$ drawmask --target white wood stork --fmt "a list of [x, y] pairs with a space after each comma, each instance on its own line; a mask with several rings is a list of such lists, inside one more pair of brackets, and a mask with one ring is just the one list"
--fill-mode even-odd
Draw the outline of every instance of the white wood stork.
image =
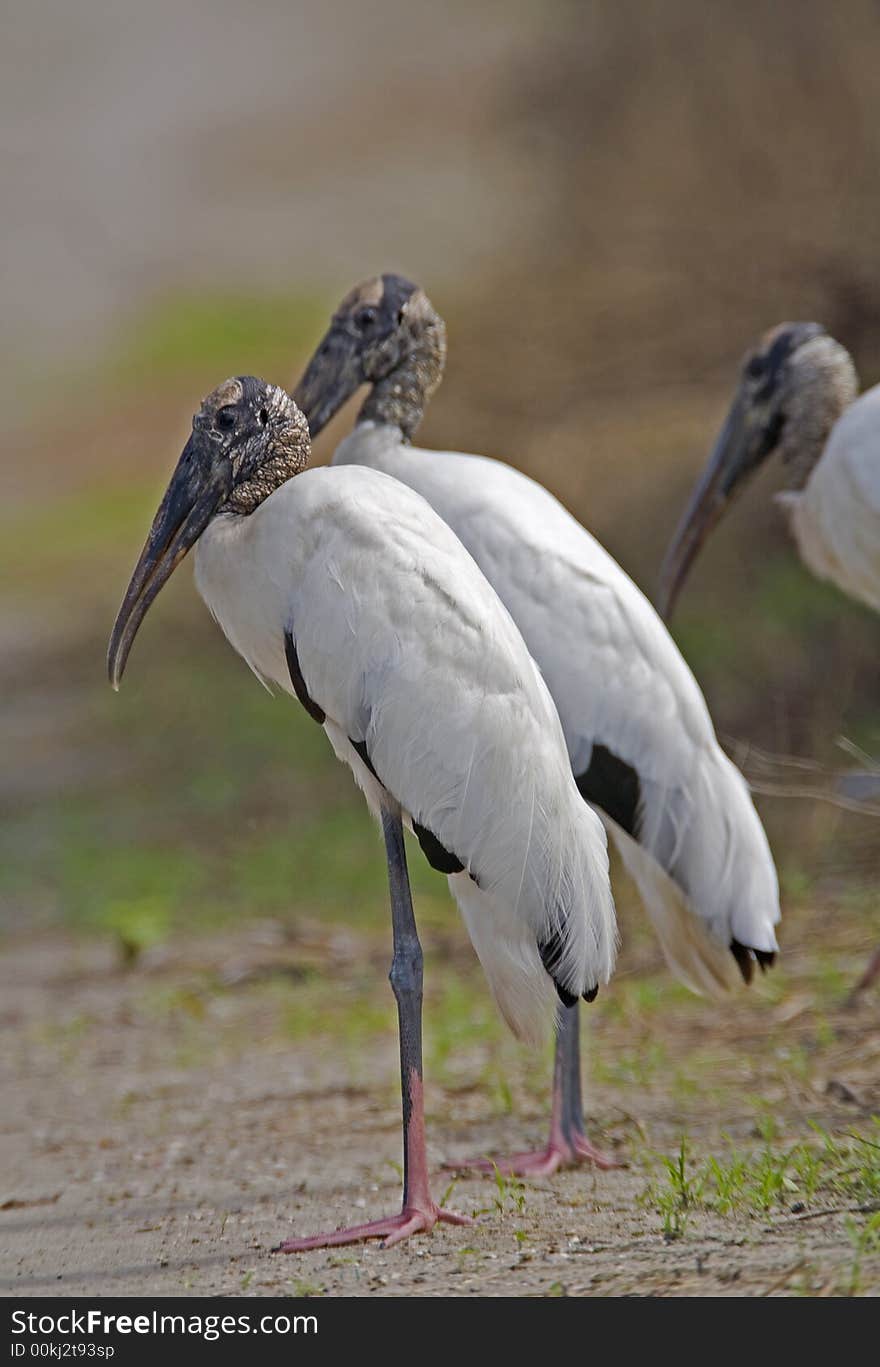
[[228, 380], [204, 401], [151, 529], [112, 631], [108, 660], [111, 683], [117, 688], [136, 632], [156, 594], [195, 543], [197, 588], [231, 643], [263, 681], [298, 697], [351, 770], [383, 827], [389, 871], [394, 949], [391, 978], [399, 1014], [404, 1135], [404, 1188], [401, 1214], [335, 1233], [286, 1241], [280, 1250], [290, 1252], [378, 1237], [392, 1244], [441, 1220], [460, 1223], [464, 1217], [436, 1206], [429, 1191], [423, 1114], [421, 1036], [422, 957], [409, 893], [402, 824], [410, 825], [432, 865], [445, 872], [502, 1013], [519, 1037], [536, 1040], [552, 1015], [552, 1002], [591, 998], [612, 973], [616, 936], [605, 834], [597, 817], [585, 808], [572, 777], [562, 731], [548, 690], [508, 613], [454, 534], [419, 495], [380, 472], [355, 467], [304, 471], [310, 452], [307, 421], [283, 391], [253, 377]]
[[[858, 396], [858, 377], [849, 353], [816, 322], [782, 323], [766, 333], [743, 359], [739, 385], [720, 433], [668, 549], [661, 573], [660, 608], [665, 618], [670, 615], [690, 569], [706, 539], [764, 461], [778, 451], [787, 470], [789, 488], [775, 496], [786, 513], [801, 559], [816, 577], [835, 583], [843, 592], [880, 612], [880, 385]], [[879, 949], [854, 988], [856, 994], [880, 976]]]
[[880, 385], [857, 398], [858, 380], [850, 354], [817, 323], [784, 323], [770, 330], [744, 358], [738, 388], [715, 445], [670, 544], [661, 573], [660, 610], [668, 618], [689, 571], [707, 537], [762, 464], [778, 450], [786, 468], [789, 488], [775, 497], [785, 510], [802, 560], [818, 578], [832, 581], [846, 593], [880, 612]]
[[[335, 451], [334, 466], [361, 464], [392, 475], [421, 493], [459, 536], [511, 613], [549, 686], [559, 712], [578, 789], [602, 814], [640, 891], [672, 969], [695, 990], [718, 991], [736, 979], [735, 961], [747, 982], [757, 961], [764, 969], [777, 952], [774, 927], [779, 918], [778, 883], [766, 838], [742, 777], [719, 747], [699, 687], [652, 606], [611, 557], [546, 489], [502, 462], [478, 456], [416, 449], [410, 444], [427, 400], [440, 381], [445, 357], [445, 326], [421, 289], [394, 274], [363, 282], [343, 300], [294, 393], [315, 436], [362, 382], [371, 386], [354, 430]], [[519, 1154], [500, 1165], [508, 1171], [543, 1175], [580, 1158], [611, 1166], [583, 1133], [577, 1006], [560, 1009], [550, 1139], [540, 1154]]]

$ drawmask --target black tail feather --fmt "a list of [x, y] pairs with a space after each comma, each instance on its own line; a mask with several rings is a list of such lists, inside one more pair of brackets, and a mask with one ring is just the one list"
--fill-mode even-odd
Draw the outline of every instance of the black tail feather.
[[[578, 996], [572, 993], [568, 987], [560, 982], [556, 974], [564, 952], [564, 942], [560, 931], [554, 931], [547, 939], [538, 943], [538, 948], [544, 967], [554, 982], [558, 996], [563, 1004], [569, 1008], [577, 1004]], [[582, 993], [583, 997], [588, 1003], [596, 999], [598, 991], [598, 984]]]
[[752, 980], [754, 971], [754, 956], [751, 950], [734, 939], [729, 945], [745, 984], [750, 984]]
[[542, 962], [546, 971], [553, 980], [558, 995], [563, 1004], [567, 1007], [573, 1006], [578, 1000], [577, 994], [572, 994], [568, 988], [558, 980], [557, 974], [565, 949], [565, 943], [562, 934], [559, 930], [555, 930], [544, 940], [537, 943]]
[[774, 965], [776, 958], [776, 951], [766, 951], [754, 949], [733, 939], [730, 943], [730, 948], [745, 983], [750, 984], [753, 978], [755, 962], [761, 969], [762, 973]]

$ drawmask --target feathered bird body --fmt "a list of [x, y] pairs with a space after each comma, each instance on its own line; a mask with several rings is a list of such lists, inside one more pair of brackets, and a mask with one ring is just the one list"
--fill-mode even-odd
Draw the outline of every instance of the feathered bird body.
[[263, 681], [292, 693], [291, 657], [314, 714], [321, 719], [338, 756], [350, 765], [373, 810], [378, 813], [383, 789], [393, 795], [427, 850], [438, 852], [501, 1011], [519, 1036], [538, 1038], [555, 996], [548, 970], [562, 992], [575, 998], [608, 980], [615, 960], [615, 921], [607, 878], [607, 849], [602, 825], [582, 801], [571, 775], [563, 733], [549, 692], [506, 610], [458, 539], [417, 493], [376, 470], [356, 466], [306, 471], [279, 488], [247, 518], [218, 515], [203, 534], [196, 551], [196, 584], [230, 642]]
[[[544, 676], [559, 713], [574, 774], [582, 780], [581, 791], [618, 820], [606, 821], [638, 886], [673, 969], [694, 989], [710, 992], [730, 983], [735, 970], [730, 945], [745, 972], [752, 964], [740, 946], [767, 956], [776, 950], [774, 927], [779, 918], [778, 885], [769, 846], [742, 776], [719, 747], [701, 690], [652, 606], [615, 561], [545, 488], [507, 465], [485, 457], [417, 449], [406, 443], [394, 425], [361, 421], [335, 452], [335, 466], [367, 467], [390, 474], [421, 494], [459, 537], [510, 612]], [[592, 787], [600, 758], [632, 770], [633, 801], [630, 813], [617, 812], [619, 781], [607, 802]]]
[[802, 490], [783, 493], [777, 497], [788, 513], [790, 525], [802, 560], [818, 578], [831, 581], [849, 595], [880, 612], [880, 386], [875, 386], [853, 402], [833, 425], [821, 458], [815, 463]]

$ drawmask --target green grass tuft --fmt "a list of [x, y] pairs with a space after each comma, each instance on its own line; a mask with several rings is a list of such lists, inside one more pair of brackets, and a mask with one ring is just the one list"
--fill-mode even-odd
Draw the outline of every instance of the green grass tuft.
[[796, 1203], [807, 1210], [843, 1201], [856, 1207], [872, 1205], [880, 1195], [880, 1119], [875, 1118], [873, 1135], [851, 1133], [836, 1137], [814, 1124], [812, 1138], [785, 1145], [775, 1144], [776, 1127], [767, 1123], [763, 1132], [769, 1137], [760, 1149], [742, 1149], [728, 1139], [724, 1155], [711, 1155], [699, 1163], [692, 1158], [685, 1136], [676, 1155], [652, 1155], [662, 1166], [663, 1176], [651, 1179], [641, 1199], [661, 1216], [664, 1237], [678, 1238], [684, 1235], [690, 1215], [697, 1209], [724, 1216], [745, 1215], [764, 1218]]

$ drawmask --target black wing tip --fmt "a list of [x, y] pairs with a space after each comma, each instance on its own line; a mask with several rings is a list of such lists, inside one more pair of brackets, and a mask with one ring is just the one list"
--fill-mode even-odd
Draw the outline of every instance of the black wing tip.
[[754, 968], [756, 961], [762, 972], [774, 966], [777, 955], [777, 951], [766, 951], [754, 949], [741, 943], [733, 938], [730, 943], [730, 949], [735, 959], [743, 980], [747, 985], [751, 984], [754, 974]]
[[744, 982], [748, 985], [752, 981], [754, 970], [754, 960], [751, 950], [733, 938], [730, 943], [730, 948]]
[[[560, 982], [557, 976], [558, 966], [563, 955], [565, 946], [562, 934], [558, 930], [551, 933], [547, 939], [538, 942], [538, 948], [544, 968], [553, 980], [559, 999], [567, 1009], [576, 1005], [580, 995], [572, 992], [568, 986]], [[581, 994], [586, 1001], [591, 1002], [596, 998], [599, 989], [597, 984]]]

